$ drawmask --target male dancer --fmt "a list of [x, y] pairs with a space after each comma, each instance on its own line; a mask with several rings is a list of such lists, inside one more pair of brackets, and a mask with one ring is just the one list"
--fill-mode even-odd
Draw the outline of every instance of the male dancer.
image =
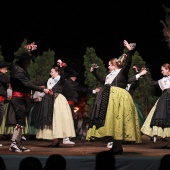
[[[89, 89], [85, 87], [79, 85], [79, 84], [76, 80], [79, 74], [73, 69], [70, 69], [66, 74], [66, 78], [63, 89], [62, 88], [62, 93], [66, 98], [70, 106], [72, 113], [73, 118], [74, 116], [74, 107], [77, 102], [78, 104], [78, 93], [81, 92], [85, 94], [90, 94], [95, 93], [100, 91], [100, 88], [97, 88], [94, 90]], [[69, 140], [71, 139], [67, 138], [64, 138], [63, 140], [63, 144], [76, 144], [73, 142]]]
[[14, 110], [16, 119], [16, 125], [14, 129], [13, 135], [11, 140], [12, 140], [9, 150], [15, 152], [26, 152], [31, 151], [25, 147], [23, 147], [21, 142], [22, 130], [25, 125], [25, 120], [27, 104], [27, 100], [29, 99], [31, 92], [31, 90], [43, 92], [48, 93], [49, 91], [49, 89], [44, 89], [31, 83], [27, 69], [30, 63], [31, 59], [31, 55], [27, 52], [26, 52], [24, 53], [23, 53], [19, 56], [17, 56], [18, 61], [12, 66], [10, 76], [11, 86], [13, 91], [12, 93], [12, 97], [10, 103], [12, 106]]

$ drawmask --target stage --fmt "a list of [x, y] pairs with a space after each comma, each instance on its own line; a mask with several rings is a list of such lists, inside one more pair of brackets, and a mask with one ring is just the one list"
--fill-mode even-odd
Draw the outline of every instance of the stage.
[[[55, 154], [59, 154], [63, 155], [66, 159], [67, 163], [67, 170], [95, 170], [95, 157], [96, 153], [101, 152], [99, 151], [110, 150], [106, 146], [109, 139], [102, 139], [91, 142], [79, 140], [74, 140], [76, 144], [74, 146], [66, 145], [62, 145], [62, 140], [59, 148], [50, 148], [46, 147], [52, 142], [45, 140], [38, 140], [28, 139], [22, 143], [32, 151], [29, 152], [15, 153], [8, 150], [10, 144], [10, 140], [1, 140], [0, 143], [4, 145], [0, 149], [0, 156], [3, 157], [7, 167], [7, 170], [11, 170], [18, 169], [20, 160], [28, 156], [38, 157], [41, 161], [44, 166], [46, 161], [49, 155]], [[142, 135], [142, 144], [133, 144], [129, 143], [123, 144], [123, 151], [124, 149], [123, 155], [116, 155], [116, 169], [119, 170], [137, 170], [135, 169], [142, 170], [158, 170], [160, 161], [163, 155], [170, 153], [170, 149], [161, 149], [162, 146], [166, 145], [166, 141], [159, 139], [154, 143], [148, 136]]]

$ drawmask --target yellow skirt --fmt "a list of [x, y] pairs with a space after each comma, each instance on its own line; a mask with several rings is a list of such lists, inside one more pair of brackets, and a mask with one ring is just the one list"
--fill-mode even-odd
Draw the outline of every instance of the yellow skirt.
[[54, 104], [53, 115], [53, 120], [52, 129], [46, 128], [42, 129], [38, 129], [36, 136], [36, 138], [41, 139], [46, 139], [51, 140], [57, 138], [62, 138], [71, 137], [71, 138], [76, 136], [74, 126], [72, 114], [70, 107], [65, 97], [61, 94], [59, 94], [55, 100]]
[[106, 115], [105, 122], [104, 126], [97, 129], [95, 125], [91, 128], [88, 130], [87, 134], [86, 139], [89, 140], [92, 138], [100, 138], [104, 137], [109, 136], [113, 137], [115, 140], [132, 141], [136, 142], [137, 143], [141, 143], [141, 136], [140, 127], [137, 110], [135, 106], [132, 98], [130, 94], [124, 89], [117, 87], [112, 86], [110, 89], [110, 93], [108, 105]]

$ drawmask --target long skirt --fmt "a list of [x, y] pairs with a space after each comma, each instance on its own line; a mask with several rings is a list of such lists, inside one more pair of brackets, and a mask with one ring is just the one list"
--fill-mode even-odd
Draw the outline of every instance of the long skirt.
[[110, 91], [108, 103], [106, 111], [105, 121], [103, 126], [98, 128], [97, 128], [95, 124], [91, 127], [88, 130], [86, 138], [88, 140], [95, 138], [100, 138], [108, 136], [113, 137], [115, 140], [130, 141], [138, 143], [141, 143], [141, 136], [139, 120], [137, 110], [130, 94], [124, 89], [117, 87], [112, 86], [111, 88], [110, 86]]
[[152, 127], [150, 126], [151, 122], [152, 119], [156, 109], [158, 102], [160, 98], [159, 98], [155, 104], [152, 108], [147, 117], [141, 129], [141, 131], [142, 133], [151, 137], [156, 136], [164, 138], [169, 137], [170, 137], [170, 127], [163, 128], [158, 126], [152, 126]]
[[52, 140], [56, 138], [62, 138], [71, 137], [71, 138], [76, 136], [74, 126], [72, 114], [70, 107], [65, 97], [61, 94], [59, 94], [55, 100], [54, 103], [53, 114], [52, 127], [44, 127], [43, 129], [41, 128], [38, 129], [36, 136], [37, 139], [43, 139]]
[[143, 113], [141, 108], [135, 100], [133, 100], [137, 110], [139, 119], [140, 127], [141, 128], [142, 127], [144, 123], [146, 118], [145, 117]]
[[[36, 135], [37, 131], [37, 129], [33, 126], [31, 124], [32, 111], [34, 107], [35, 106], [33, 106], [30, 111], [29, 118], [28, 117], [29, 130], [29, 135]], [[36, 104], [35, 103], [35, 105], [36, 105]]]

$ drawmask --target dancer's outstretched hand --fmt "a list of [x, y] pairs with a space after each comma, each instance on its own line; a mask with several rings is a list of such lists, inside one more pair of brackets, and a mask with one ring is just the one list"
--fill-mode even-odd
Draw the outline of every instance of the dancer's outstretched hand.
[[129, 51], [134, 49], [136, 47], [136, 43], [128, 43], [125, 39], [123, 42], [124, 45]]

